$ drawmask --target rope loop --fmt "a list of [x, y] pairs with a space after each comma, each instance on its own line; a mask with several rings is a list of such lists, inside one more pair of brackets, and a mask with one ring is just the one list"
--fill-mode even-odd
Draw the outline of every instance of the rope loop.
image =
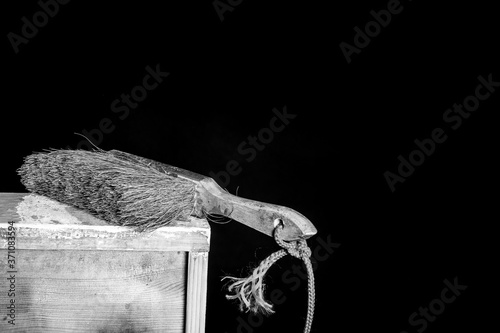
[[283, 224], [279, 223], [275, 228], [274, 233], [274, 238], [277, 244], [281, 246], [282, 248], [286, 249], [289, 254], [296, 258], [301, 259], [305, 261], [311, 257], [312, 253], [310, 249], [307, 244], [306, 240], [302, 239], [297, 241], [290, 242], [284, 241], [281, 237], [281, 233], [284, 228]]
[[310, 258], [312, 253], [305, 239], [289, 242], [282, 240], [281, 233], [284, 228], [283, 223], [278, 223], [275, 228], [273, 235], [276, 242], [282, 249], [272, 254], [261, 262], [254, 270], [252, 274], [246, 278], [226, 277], [222, 278], [233, 281], [227, 288], [230, 295], [226, 295], [226, 299], [235, 299], [239, 301], [240, 311], [245, 312], [262, 313], [267, 315], [274, 313], [273, 305], [266, 301], [264, 298], [265, 285], [263, 281], [265, 275], [269, 268], [277, 261], [288, 254], [304, 261], [307, 270], [308, 278], [308, 308], [304, 333], [309, 333], [311, 329], [314, 312], [315, 290], [312, 264]]

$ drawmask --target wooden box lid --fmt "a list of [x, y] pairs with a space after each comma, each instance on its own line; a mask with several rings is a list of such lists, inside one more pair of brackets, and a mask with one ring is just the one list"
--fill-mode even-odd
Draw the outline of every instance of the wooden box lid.
[[111, 225], [81, 210], [40, 195], [24, 193], [0, 193], [0, 248], [7, 248], [7, 238], [8, 222], [14, 221], [16, 229], [16, 248], [21, 249], [29, 249], [106, 250], [147, 251], [173, 251], [204, 252], [209, 251], [210, 239], [210, 228], [208, 222], [204, 219], [191, 217], [186, 221], [174, 221], [167, 225], [150, 232], [139, 232], [130, 227]]

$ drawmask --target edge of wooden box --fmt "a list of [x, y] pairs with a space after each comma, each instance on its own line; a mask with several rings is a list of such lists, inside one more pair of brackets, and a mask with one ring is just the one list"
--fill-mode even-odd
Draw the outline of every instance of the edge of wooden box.
[[[210, 241], [210, 227], [206, 220], [190, 216], [188, 221], [173, 221], [169, 225], [157, 229], [151, 232], [138, 232], [129, 227], [111, 225], [79, 209], [51, 200], [54, 209], [67, 215], [73, 222], [69, 224], [61, 223], [57, 221], [42, 222], [35, 219], [28, 221], [19, 215], [18, 208], [21, 203], [37, 197], [46, 201], [51, 199], [33, 194], [25, 193], [0, 193], [0, 249], [6, 249], [8, 245], [8, 238], [15, 234], [16, 249], [33, 249], [48, 250], [67, 249], [90, 250], [123, 250], [146, 251], [190, 251], [202, 252], [209, 251]], [[10, 233], [9, 228], [10, 224], [15, 227], [15, 233]]]

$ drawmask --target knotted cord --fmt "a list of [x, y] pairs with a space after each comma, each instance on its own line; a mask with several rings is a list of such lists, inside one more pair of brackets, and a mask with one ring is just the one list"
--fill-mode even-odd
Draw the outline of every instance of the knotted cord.
[[284, 227], [281, 222], [274, 228], [274, 238], [276, 242], [282, 249], [272, 254], [262, 261], [259, 266], [255, 268], [252, 274], [248, 278], [225, 277], [222, 279], [229, 279], [233, 281], [227, 288], [230, 295], [225, 296], [228, 299], [235, 299], [239, 301], [239, 305], [240, 311], [257, 313], [270, 314], [274, 313], [273, 305], [265, 300], [264, 295], [265, 285], [263, 281], [265, 275], [268, 270], [274, 263], [288, 254], [304, 261], [307, 270], [308, 280], [308, 308], [304, 333], [309, 333], [311, 329], [314, 313], [315, 291], [313, 270], [310, 258], [311, 251], [307, 244], [305, 239], [290, 242], [284, 241], [281, 237], [281, 232]]

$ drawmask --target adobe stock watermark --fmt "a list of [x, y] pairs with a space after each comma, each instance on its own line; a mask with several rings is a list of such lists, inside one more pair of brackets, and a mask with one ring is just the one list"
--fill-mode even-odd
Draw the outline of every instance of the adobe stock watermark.
[[242, 0], [224, 0], [226, 1], [220, 0], [214, 0], [212, 4], [221, 22], [225, 21], [224, 20], [224, 14], [227, 12], [231, 12], [244, 1]]
[[[116, 113], [119, 120], [125, 120], [129, 115], [131, 110], [136, 109], [147, 97], [149, 92], [150, 92], [157, 88], [169, 74], [168, 72], [162, 72], [160, 69], [160, 64], [157, 64], [154, 70], [149, 65], [145, 67], [147, 74], [143, 77], [142, 82], [131, 89], [130, 94], [121, 93], [120, 98], [113, 100], [110, 106], [111, 112]], [[75, 148], [80, 149], [84, 147], [88, 150], [93, 149], [92, 144], [98, 146], [103, 142], [104, 134], [109, 134], [113, 132], [116, 127], [113, 121], [109, 118], [105, 117], [100, 120], [98, 127], [90, 130], [84, 129], [83, 128], [82, 133], [88, 140], [84, 139], [80, 140]]]
[[[269, 121], [269, 126], [260, 129], [256, 136], [249, 135], [246, 140], [242, 141], [237, 148], [237, 152], [244, 157], [246, 162], [252, 162], [260, 151], [264, 150], [266, 146], [272, 142], [276, 133], [282, 132], [292, 119], [296, 118], [297, 115], [288, 113], [286, 105], [284, 106], [282, 112], [275, 108], [271, 111], [275, 114]], [[222, 188], [226, 188], [230, 182], [231, 176], [235, 176], [241, 173], [243, 169], [240, 163], [236, 160], [232, 159], [226, 163], [225, 170], [222, 170], [216, 173], [210, 170], [209, 174]]]
[[[435, 151], [438, 145], [443, 143], [448, 139], [447, 130], [441, 127], [437, 127], [431, 131], [430, 136], [420, 140], [415, 138], [414, 143], [416, 148], [405, 157], [401, 154], [397, 158], [399, 162], [396, 173], [387, 170], [383, 175], [392, 193], [396, 190], [396, 184], [405, 182], [407, 178], [411, 176], [417, 167], [422, 165], [425, 161], [426, 157], [430, 157]], [[464, 119], [468, 119], [479, 107], [481, 102], [487, 100], [500, 84], [500, 81], [493, 81], [492, 72], [486, 78], [481, 75], [477, 77], [479, 83], [476, 87], [473, 94], [464, 98], [462, 104], [453, 103], [453, 108], [446, 109], [442, 116], [444, 123], [453, 130], [460, 128]]]
[[37, 2], [41, 10], [34, 13], [30, 21], [26, 16], [21, 17], [22, 24], [20, 32], [21, 35], [11, 32], [6, 35], [16, 55], [19, 51], [19, 45], [26, 44], [38, 34], [40, 28], [45, 27], [49, 21], [49, 19], [55, 17], [58, 13], [61, 5], [69, 4], [70, 0], [41, 0]]
[[[442, 282], [446, 285], [441, 291], [440, 296], [430, 301], [428, 307], [419, 307], [418, 312], [414, 312], [409, 316], [408, 323], [419, 333], [423, 333], [427, 328], [429, 323], [431, 323], [435, 321], [439, 315], [443, 313], [447, 305], [452, 303], [460, 296], [462, 291], [466, 290], [468, 286], [459, 284], [456, 276], [451, 283], [447, 278]], [[401, 333], [410, 333], [407, 331], [401, 331]]]
[[[331, 235], [327, 235], [326, 240], [319, 236], [315, 237], [314, 240], [317, 244], [310, 246], [312, 251], [311, 258], [313, 265], [313, 271], [316, 271], [320, 263], [328, 260], [335, 250], [339, 248], [341, 244], [332, 242]], [[281, 277], [281, 281], [293, 292], [299, 289], [305, 283], [307, 286], [307, 272], [302, 264], [294, 264], [291, 269], [289, 269], [282, 273]], [[240, 315], [236, 319], [238, 324], [236, 333], [253, 333], [255, 329], [263, 325], [265, 316], [259, 313], [255, 314], [251, 312]], [[279, 288], [276, 288], [266, 293], [273, 304], [278, 305], [285, 303], [287, 299], [283, 290]]]
[[399, 14], [403, 11], [404, 7], [399, 0], [389, 0], [386, 7], [388, 9], [384, 9], [377, 11], [371, 10], [370, 15], [375, 19], [366, 23], [363, 30], [357, 26], [354, 27], [355, 34], [353, 38], [353, 45], [343, 41], [339, 45], [340, 48], [348, 64], [351, 64], [353, 54], [358, 54], [371, 43], [371, 38], [374, 38], [378, 36], [382, 30], [382, 28], [386, 28], [391, 22], [393, 15]]

